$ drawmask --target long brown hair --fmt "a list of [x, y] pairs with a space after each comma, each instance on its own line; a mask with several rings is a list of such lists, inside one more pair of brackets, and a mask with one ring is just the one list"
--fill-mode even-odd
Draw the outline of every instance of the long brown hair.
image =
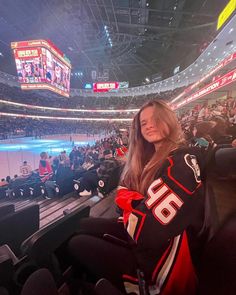
[[[155, 100], [149, 102], [142, 106], [138, 113], [135, 116], [133, 120], [130, 134], [128, 158], [121, 177], [121, 184], [127, 187], [128, 189], [137, 191], [143, 194], [154, 179], [156, 174], [171, 151], [184, 144], [184, 139], [182, 131], [175, 114], [167, 104], [160, 100]], [[147, 142], [141, 134], [140, 117], [141, 112], [148, 107], [154, 107], [155, 111], [155, 120], [157, 124], [164, 123], [168, 126], [169, 131], [168, 134], [164, 134], [164, 138], [158, 151], [156, 153], [154, 144]]]

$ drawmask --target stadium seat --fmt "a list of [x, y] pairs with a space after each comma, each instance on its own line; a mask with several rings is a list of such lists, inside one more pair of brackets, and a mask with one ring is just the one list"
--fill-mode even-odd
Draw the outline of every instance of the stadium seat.
[[33, 294], [42, 295], [58, 295], [57, 287], [55, 282], [50, 272], [46, 269], [40, 269], [31, 274], [25, 283], [21, 292], [21, 295], [35, 295]]
[[39, 182], [40, 183], [36, 182], [38, 183], [32, 183], [28, 185], [25, 189], [25, 193], [24, 196], [31, 198], [37, 198], [35, 197], [43, 196], [45, 193], [45, 188], [43, 183]]
[[73, 186], [75, 191], [79, 193], [80, 185], [80, 179], [75, 179], [77, 180], [73, 180], [73, 184], [74, 182]]
[[[95, 287], [95, 291], [97, 295], [125, 295], [122, 293], [107, 280], [105, 279], [100, 279], [97, 283]], [[142, 295], [144, 294], [139, 294]]]
[[[61, 289], [58, 290], [55, 282], [51, 273], [46, 269], [43, 269], [43, 268], [38, 270], [31, 274], [25, 283], [20, 294], [21, 295], [42, 295], [40, 294], [49, 295], [56, 295], [63, 294], [70, 295], [68, 288], [66, 293], [62, 292], [60, 292]], [[115, 288], [110, 282], [104, 279], [100, 279], [102, 280], [99, 280], [95, 287], [95, 291], [97, 295], [122, 295], [122, 293]], [[83, 291], [82, 294], [86, 294]], [[77, 293], [80, 294], [82, 293]]]
[[21, 243], [27, 238], [39, 229], [39, 205], [35, 204], [27, 207], [21, 210], [8, 214], [0, 220], [0, 245], [7, 244], [18, 257], [21, 253], [20, 248]]
[[17, 258], [10, 248], [6, 245], [2, 245], [1, 247], [0, 245], [0, 286], [7, 286], [12, 280], [14, 273], [14, 264], [18, 262], [18, 260]]
[[103, 178], [99, 179], [98, 184], [99, 191], [104, 194], [108, 194], [109, 193], [118, 186], [120, 178], [121, 173], [123, 168], [123, 166], [118, 166], [120, 167], [117, 167], [113, 170], [112, 170], [110, 175], [104, 176]]
[[205, 249], [204, 254], [201, 260], [201, 265], [199, 277], [199, 295], [210, 295], [208, 294], [220, 295], [225, 294], [230, 295], [234, 295], [236, 291], [236, 247], [236, 214], [234, 214], [225, 222], [214, 236], [208, 243]]
[[8, 186], [2, 186], [4, 187], [0, 187], [0, 199], [3, 199], [8, 197]]
[[[236, 286], [236, 267], [236, 214], [233, 214], [215, 234], [213, 237], [206, 245], [203, 256], [201, 258], [201, 265], [199, 273], [199, 289], [197, 295], [223, 295], [221, 294], [233, 295], [235, 294]], [[105, 279], [101, 279], [97, 284], [95, 290], [98, 295], [105, 295], [112, 294], [123, 295], [110, 282]]]
[[73, 191], [73, 184], [74, 174], [72, 170], [68, 167], [60, 167], [58, 170], [56, 177], [56, 182], [60, 190], [59, 194], [62, 196], [69, 193]]
[[[201, 262], [201, 270], [199, 276], [199, 290], [196, 295], [210, 295], [208, 294], [220, 295], [224, 294], [231, 295], [235, 295], [236, 283], [235, 279], [236, 273], [235, 269], [236, 261], [236, 214], [234, 214], [218, 231], [214, 236], [207, 244]], [[32, 289], [32, 283], [36, 280], [38, 285], [40, 281], [39, 289], [43, 292], [49, 291], [53, 294], [60, 294], [57, 290], [55, 281], [51, 275], [47, 270], [40, 270], [31, 275], [31, 276], [26, 283], [21, 294], [22, 295], [28, 295], [32, 293], [22, 292], [30, 289], [30, 285]], [[95, 291], [97, 295], [121, 295], [123, 294], [106, 279], [100, 279], [95, 286]], [[145, 290], [140, 290], [142, 295], [146, 295]], [[42, 284], [50, 281], [50, 284], [45, 286]], [[52, 294], [50, 293], [43, 293], [46, 294]]]
[[24, 196], [24, 192], [22, 188], [20, 187], [12, 189], [9, 191], [9, 197], [12, 198], [22, 198]]
[[23, 183], [21, 182], [18, 186], [14, 185], [14, 187], [9, 190], [9, 197], [14, 198], [29, 198], [38, 197], [42, 195], [45, 195], [46, 192], [44, 183], [43, 183], [36, 180], [34, 181], [27, 181]]
[[32, 198], [34, 194], [34, 191], [33, 184], [29, 183], [25, 183], [23, 184], [17, 188], [13, 189], [12, 194], [13, 192], [15, 193], [15, 197], [28, 198]]
[[[89, 206], [83, 206], [72, 212], [68, 214], [59, 220], [36, 232], [26, 240], [21, 245], [22, 254], [27, 256], [39, 267], [46, 267], [56, 276], [61, 273], [61, 271], [58, 266], [58, 261], [55, 255], [56, 251], [79, 229], [78, 225], [80, 218], [87, 217], [89, 216], [90, 208]], [[67, 258], [63, 255], [57, 258], [61, 261]]]
[[14, 204], [6, 204], [8, 205], [4, 205], [0, 206], [0, 220], [9, 214], [14, 212], [15, 210]]
[[44, 183], [40, 182], [35, 183], [32, 187], [33, 187], [33, 197], [44, 196], [45, 196], [46, 192], [46, 191]]

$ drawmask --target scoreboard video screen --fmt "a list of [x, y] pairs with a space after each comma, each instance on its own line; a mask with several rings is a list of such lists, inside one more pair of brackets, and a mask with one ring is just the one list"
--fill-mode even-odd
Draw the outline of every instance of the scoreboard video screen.
[[12, 42], [11, 47], [13, 50], [16, 66], [18, 78], [22, 89], [28, 90], [43, 89], [47, 89], [57, 93], [64, 96], [69, 97], [70, 89], [70, 82], [71, 66], [70, 62], [64, 55], [51, 41], [41, 40], [34, 40], [30, 41]]

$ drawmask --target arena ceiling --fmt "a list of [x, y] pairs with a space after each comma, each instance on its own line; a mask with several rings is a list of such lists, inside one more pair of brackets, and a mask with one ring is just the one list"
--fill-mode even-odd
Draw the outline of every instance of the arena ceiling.
[[229, 0], [85, 0], [0, 0], [0, 70], [16, 76], [15, 65], [9, 42], [38, 39], [49, 39], [67, 55], [73, 65], [72, 87], [79, 88], [85, 83], [92, 82], [91, 73], [95, 70], [98, 76], [107, 78], [111, 81], [129, 81], [131, 86], [142, 84], [146, 77], [154, 81], [171, 76], [175, 67], [179, 65], [182, 70], [195, 60], [201, 52], [216, 36], [216, 22], [218, 15]]

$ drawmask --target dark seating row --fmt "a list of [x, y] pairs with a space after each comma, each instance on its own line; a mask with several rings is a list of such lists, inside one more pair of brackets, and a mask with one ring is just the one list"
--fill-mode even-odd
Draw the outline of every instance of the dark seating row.
[[[199, 289], [197, 295], [220, 295], [224, 294], [231, 295], [235, 295], [236, 285], [236, 271], [235, 267], [236, 263], [236, 214], [234, 214], [221, 226], [212, 238], [206, 245], [203, 255], [201, 259], [199, 275]], [[65, 240], [69, 239], [73, 232], [71, 228], [74, 226], [75, 232], [79, 218], [87, 216], [89, 212], [89, 208], [83, 208], [76, 213], [67, 216], [62, 220], [49, 228], [38, 232], [24, 243], [23, 250], [37, 263], [37, 267], [42, 267], [42, 256], [55, 255], [55, 251]], [[48, 294], [52, 295], [71, 294], [68, 288], [58, 288], [58, 282], [55, 278], [55, 273], [48, 269], [39, 269], [30, 275], [25, 283], [21, 293], [14, 293], [23, 295]], [[94, 288], [97, 295], [125, 295], [118, 290], [106, 279], [101, 279]], [[68, 234], [59, 235], [61, 229], [68, 230]], [[55, 231], [57, 238], [53, 246], [53, 239], [54, 235], [49, 235]], [[49, 248], [45, 245], [49, 240]], [[46, 250], [45, 254], [39, 253]], [[0, 263], [0, 275], [1, 273], [1, 265]], [[145, 295], [149, 293], [139, 293]], [[62, 236], [59, 239], [58, 235]], [[6, 291], [6, 286], [4, 286]]]
[[7, 244], [17, 256], [21, 255], [20, 247], [22, 242], [31, 235], [36, 232], [39, 228], [39, 205], [35, 204], [14, 212], [14, 205], [7, 205], [3, 207], [0, 207], [0, 211], [7, 213], [5, 215], [0, 217], [0, 245]]
[[[57, 255], [62, 251], [65, 244], [79, 229], [79, 222], [80, 218], [89, 217], [90, 207], [81, 206], [80, 208], [70, 213], [68, 213], [61, 219], [40, 230], [32, 230], [39, 226], [36, 222], [38, 211], [38, 205], [35, 205], [20, 211], [16, 212], [26, 223], [26, 219], [29, 224], [23, 224], [28, 228], [27, 235], [21, 242], [18, 235], [15, 237], [14, 231], [11, 227], [11, 234], [5, 221], [0, 229], [5, 231], [4, 235], [7, 242], [8, 246], [4, 245], [0, 246], [0, 287], [3, 287], [8, 290], [9, 294], [19, 294], [21, 287], [30, 274], [41, 267], [45, 267], [50, 270], [56, 282], [60, 285], [63, 283], [63, 273], [68, 269], [70, 265], [62, 255]], [[12, 216], [12, 212], [2, 219], [6, 221], [8, 216]], [[17, 228], [21, 233], [23, 229]], [[30, 221], [25, 217], [30, 216]], [[33, 218], [35, 221], [31, 222]]]

